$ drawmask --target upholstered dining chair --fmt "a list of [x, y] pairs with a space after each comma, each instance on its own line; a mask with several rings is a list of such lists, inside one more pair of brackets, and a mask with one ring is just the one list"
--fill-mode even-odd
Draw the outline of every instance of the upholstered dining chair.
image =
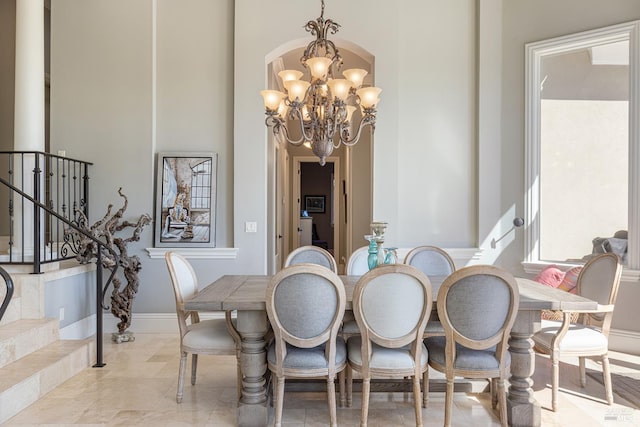
[[432, 296], [431, 283], [426, 275], [414, 267], [401, 264], [391, 264], [378, 267], [364, 274], [356, 284], [353, 296], [353, 309], [361, 334], [348, 338], [347, 405], [352, 403], [352, 370], [359, 372], [362, 377], [362, 393], [361, 426], [366, 426], [368, 419], [370, 382], [372, 378], [412, 377], [416, 426], [422, 426], [421, 390], [420, 381], [428, 368], [428, 355], [423, 340], [423, 335], [432, 307]]
[[586, 378], [585, 357], [601, 359], [606, 398], [609, 405], [613, 403], [612, 387], [608, 356], [608, 338], [616, 299], [622, 271], [622, 267], [619, 257], [613, 253], [605, 253], [590, 259], [584, 266], [579, 274], [576, 287], [577, 294], [592, 300], [597, 301], [599, 305], [597, 310], [586, 312], [578, 312], [577, 323], [571, 323], [572, 311], [563, 311], [563, 321], [542, 320], [540, 331], [533, 336], [535, 350], [550, 355], [552, 366], [552, 410], [556, 412], [558, 405], [559, 365], [560, 356], [577, 356], [579, 360], [580, 381], [583, 388], [586, 384]]
[[[450, 255], [444, 250], [435, 246], [418, 246], [409, 251], [405, 257], [404, 263], [416, 267], [430, 277], [436, 276], [445, 277], [453, 273], [456, 269], [454, 262]], [[425, 337], [444, 335], [444, 330], [441, 323], [436, 315], [431, 318], [427, 325], [425, 332]], [[438, 287], [433, 285], [433, 292], [437, 297]]]
[[267, 354], [268, 368], [275, 377], [275, 427], [281, 427], [285, 384], [285, 378], [305, 378], [324, 377], [327, 381], [327, 392], [331, 426], [337, 426], [335, 387], [336, 374], [342, 376], [346, 363], [346, 346], [344, 341], [338, 334], [346, 303], [346, 295], [343, 283], [337, 274], [323, 266], [304, 263], [286, 267], [273, 276], [266, 292], [266, 302], [267, 314], [274, 332], [274, 339], [270, 345]]
[[[446, 379], [445, 414], [445, 426], [450, 426], [455, 377], [491, 379], [491, 389], [492, 407], [499, 405], [500, 422], [503, 426], [507, 426], [507, 417], [505, 383], [509, 372], [510, 358], [507, 348], [509, 335], [517, 314], [519, 303], [519, 292], [517, 283], [511, 274], [497, 267], [480, 265], [462, 268], [450, 275], [442, 284], [437, 295], [437, 310], [446, 335], [429, 337], [425, 341], [429, 356], [429, 365], [439, 371], [445, 373]], [[428, 379], [425, 379], [425, 394], [428, 390]]]
[[[361, 276], [369, 271], [368, 260], [368, 245], [357, 249], [352, 253], [347, 262], [346, 275], [351, 276]], [[341, 332], [342, 336], [346, 340], [350, 337], [360, 333], [356, 322], [352, 312], [346, 312]]]
[[[183, 398], [184, 380], [187, 363], [187, 354], [192, 353], [191, 385], [195, 385], [196, 377], [198, 354], [219, 355], [232, 355], [237, 357], [240, 350], [240, 337], [237, 331], [230, 311], [225, 312], [225, 319], [211, 319], [200, 321], [198, 313], [194, 311], [185, 311], [184, 306], [184, 301], [198, 294], [198, 284], [197, 277], [191, 265], [186, 258], [177, 253], [169, 251], [165, 254], [165, 258], [174, 291], [180, 336], [180, 349], [181, 355], [176, 400], [180, 404]], [[237, 367], [238, 384], [237, 385], [238, 397], [240, 397], [242, 376], [240, 363], [238, 358]]]
[[284, 267], [286, 267], [302, 263], [308, 263], [320, 265], [330, 269], [337, 274], [338, 270], [337, 264], [332, 254], [325, 249], [315, 246], [302, 246], [292, 251], [285, 260]]
[[353, 251], [349, 258], [347, 262], [346, 270], [346, 274], [354, 276], [360, 276], [364, 274], [369, 271], [368, 260], [368, 246], [363, 246]]

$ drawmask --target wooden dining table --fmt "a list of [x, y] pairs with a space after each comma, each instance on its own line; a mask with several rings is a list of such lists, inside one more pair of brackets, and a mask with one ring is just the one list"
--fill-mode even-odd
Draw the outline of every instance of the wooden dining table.
[[[265, 336], [269, 330], [265, 301], [266, 289], [272, 276], [266, 275], [225, 275], [204, 288], [195, 296], [185, 302], [185, 309], [200, 311], [237, 311], [237, 327], [242, 339], [240, 359], [243, 376], [242, 393], [237, 409], [237, 421], [239, 426], [266, 426], [268, 417], [268, 394], [265, 376], [267, 368]], [[546, 286], [525, 278], [517, 278], [520, 295], [519, 311], [508, 342], [511, 360], [507, 405], [508, 421], [510, 426], [541, 426], [541, 407], [534, 397], [532, 376], [535, 369], [535, 357], [532, 336], [540, 327], [541, 310], [592, 310], [597, 308], [597, 302], [582, 297]], [[340, 276], [344, 284], [347, 298], [346, 309], [350, 311], [354, 287], [360, 276]], [[437, 291], [444, 278], [431, 277], [434, 299], [437, 295]]]

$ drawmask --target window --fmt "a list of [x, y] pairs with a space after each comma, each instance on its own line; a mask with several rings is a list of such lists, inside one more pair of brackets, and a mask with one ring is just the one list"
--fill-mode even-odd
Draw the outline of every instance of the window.
[[640, 242], [636, 236], [640, 230], [640, 183], [637, 178], [640, 165], [638, 121], [640, 90], [637, 83], [639, 78], [640, 21], [629, 23], [539, 42], [527, 44], [526, 62], [526, 210], [525, 270], [533, 274], [545, 263], [580, 263], [593, 249], [592, 240], [597, 237], [612, 237], [617, 231], [628, 230], [628, 249], [625, 262], [629, 268], [636, 270], [640, 265]]
[[192, 193], [191, 196], [191, 209], [210, 209], [211, 187], [211, 168], [212, 160], [208, 159], [197, 164], [190, 166], [192, 171], [191, 188]]

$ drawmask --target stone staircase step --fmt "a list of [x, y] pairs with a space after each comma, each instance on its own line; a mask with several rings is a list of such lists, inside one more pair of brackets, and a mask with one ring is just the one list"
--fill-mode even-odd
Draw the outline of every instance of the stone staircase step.
[[43, 319], [27, 319], [19, 320], [6, 324], [0, 325], [0, 369], [58, 340], [59, 336], [58, 319], [45, 318]]
[[95, 344], [93, 340], [58, 340], [1, 368], [0, 369], [0, 425], [8, 420], [52, 390], [90, 365], [95, 356]]

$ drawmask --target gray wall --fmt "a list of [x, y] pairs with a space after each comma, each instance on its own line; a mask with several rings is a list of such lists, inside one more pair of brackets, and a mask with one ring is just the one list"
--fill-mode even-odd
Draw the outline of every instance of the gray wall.
[[[52, 151], [65, 148], [67, 155], [95, 162], [92, 180], [92, 218], [101, 216], [109, 202], [119, 203], [115, 190], [121, 185], [130, 197], [130, 216], [153, 211], [154, 154], [159, 151], [214, 151], [218, 153], [217, 246], [239, 248], [236, 260], [193, 260], [202, 284], [229, 273], [265, 273], [267, 250], [267, 137], [259, 91], [265, 87], [267, 56], [290, 41], [306, 37], [301, 25], [319, 15], [318, 3], [289, 0], [257, 1], [157, 0], [57, 0], [52, 7]], [[382, 88], [373, 154], [373, 219], [389, 221], [388, 240], [401, 248], [427, 243], [449, 247], [482, 247], [481, 262], [496, 263], [522, 276], [523, 233], [515, 233], [494, 250], [486, 243], [507, 231], [514, 215], [523, 213], [524, 111], [524, 43], [640, 18], [638, 0], [618, 0], [614, 3], [591, 0], [502, 0], [444, 2], [411, 0], [401, 2], [354, 0], [337, 5], [329, 3], [324, 14], [343, 25], [335, 40], [348, 40], [375, 55], [376, 85]], [[132, 249], [143, 261], [140, 290], [134, 308], [137, 313], [172, 312], [175, 308], [163, 260], [149, 259], [142, 248], [153, 246], [151, 228]], [[638, 331], [638, 326], [632, 324], [634, 308], [624, 306], [624, 300], [638, 301], [638, 284], [624, 284], [621, 290], [621, 307], [613, 326]], [[244, 233], [245, 221], [257, 221], [258, 233]], [[372, 24], [363, 26], [363, 9]], [[157, 16], [154, 27], [154, 3]]]

